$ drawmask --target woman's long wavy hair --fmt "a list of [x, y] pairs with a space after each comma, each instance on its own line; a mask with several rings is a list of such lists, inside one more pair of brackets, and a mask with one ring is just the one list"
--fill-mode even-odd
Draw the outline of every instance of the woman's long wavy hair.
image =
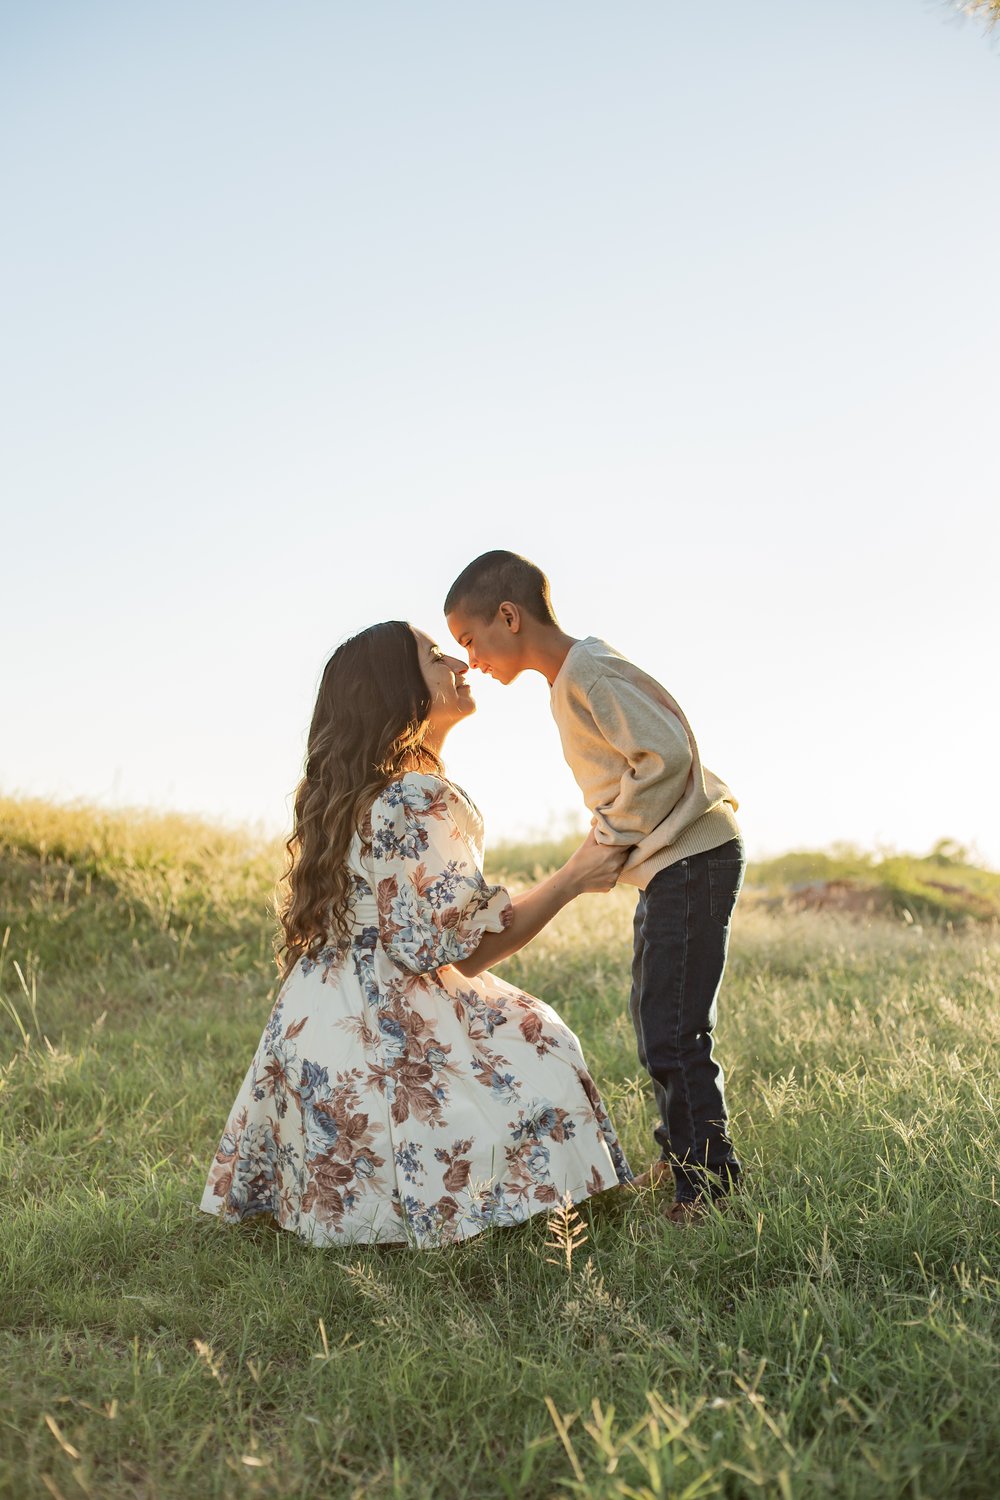
[[352, 883], [346, 860], [351, 840], [381, 789], [407, 769], [441, 770], [439, 758], [425, 744], [431, 699], [421, 670], [417, 640], [407, 622], [391, 621], [371, 626], [343, 643], [325, 665], [308, 736], [305, 770], [295, 794], [293, 832], [287, 842], [289, 861], [279, 892], [278, 911], [282, 929], [275, 948], [279, 967], [286, 975], [302, 955], [314, 957], [324, 945], [348, 942]]

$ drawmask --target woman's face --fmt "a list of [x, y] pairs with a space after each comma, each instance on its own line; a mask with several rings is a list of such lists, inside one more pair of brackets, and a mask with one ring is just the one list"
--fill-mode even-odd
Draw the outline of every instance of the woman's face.
[[433, 732], [440, 735], [461, 719], [475, 712], [476, 706], [471, 690], [465, 681], [468, 663], [458, 658], [445, 655], [431, 638], [419, 629], [414, 628], [413, 633], [417, 643], [422, 673], [431, 701], [428, 717]]

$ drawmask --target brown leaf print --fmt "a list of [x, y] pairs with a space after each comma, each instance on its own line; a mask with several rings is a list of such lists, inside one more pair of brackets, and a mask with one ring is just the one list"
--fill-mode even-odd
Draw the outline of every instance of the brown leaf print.
[[557, 1125], [554, 1126], [549, 1134], [550, 1139], [561, 1144], [566, 1141], [567, 1137], [564, 1124], [561, 1120]]
[[587, 1189], [589, 1194], [594, 1195], [604, 1191], [604, 1180], [596, 1165], [594, 1165], [587, 1183]]
[[543, 1032], [542, 1018], [538, 1013], [530, 1011], [521, 1018], [519, 1028], [526, 1041], [533, 1045], [537, 1044]]
[[398, 1065], [398, 1072], [408, 1085], [417, 1085], [429, 1083], [433, 1079], [434, 1073], [433, 1067], [429, 1063], [413, 1061], [403, 1058]]
[[287, 1071], [282, 1063], [272, 1056], [260, 1076], [261, 1081], [265, 1083], [272, 1094], [283, 1093], [286, 1089], [293, 1094], [297, 1093], [288, 1076]]
[[445, 792], [441, 789], [437, 791], [433, 799], [420, 815], [440, 820], [449, 817], [449, 810]]
[[215, 1196], [219, 1198], [226, 1198], [230, 1192], [234, 1174], [231, 1166], [229, 1169], [221, 1172], [212, 1178], [212, 1189]]
[[387, 994], [392, 993], [405, 1005], [410, 1003], [410, 997], [414, 991], [426, 992], [433, 991], [432, 975], [427, 973], [413, 974], [407, 972], [398, 974], [386, 989]]
[[540, 1184], [535, 1189], [534, 1195], [536, 1200], [541, 1203], [551, 1203], [559, 1201], [559, 1195], [555, 1187], [551, 1184]]
[[427, 1029], [427, 1023], [424, 1017], [417, 1011], [411, 1007], [397, 1007], [397, 1016], [407, 1033], [412, 1037], [417, 1038]]
[[287, 1027], [284, 1033], [285, 1039], [295, 1039], [301, 1033], [309, 1018], [307, 1014], [299, 1020], [293, 1023]]
[[578, 1067], [575, 1070], [581, 1086], [590, 1104], [599, 1123], [606, 1117], [599, 1092], [594, 1081], [589, 1073], [585, 1070]]
[[[476, 1081], [485, 1089], [492, 1090], [494, 1086], [494, 1074], [499, 1079], [509, 1076], [503, 1071], [512, 1067], [507, 1059], [498, 1054], [493, 1054], [484, 1048], [477, 1048], [478, 1058], [474, 1065]], [[511, 1074], [505, 1088], [510, 1088], [516, 1097], [523, 1086], [522, 1081]]]
[[441, 1102], [430, 1090], [419, 1088], [413, 1090], [410, 1094], [410, 1103], [414, 1117], [423, 1122], [432, 1122], [441, 1112]]
[[595, 1083], [587, 1071], [577, 1068], [576, 1072], [582, 1088], [593, 1106], [600, 1099]]
[[315, 1183], [311, 1183], [303, 1196], [302, 1207], [305, 1212], [315, 1211], [317, 1218], [324, 1222], [336, 1224], [342, 1219], [344, 1212], [344, 1203], [341, 1194], [334, 1189], [325, 1194], [321, 1194]]
[[398, 896], [398, 883], [395, 876], [390, 876], [379, 881], [377, 889], [377, 906], [380, 926], [384, 932], [392, 933], [397, 929], [391, 918], [391, 906]]
[[325, 1189], [346, 1186], [352, 1179], [354, 1175], [351, 1167], [331, 1159], [327, 1154], [316, 1159], [310, 1166], [310, 1172], [316, 1182]]
[[461, 1159], [451, 1163], [444, 1174], [443, 1181], [445, 1187], [450, 1192], [461, 1191], [467, 1184], [470, 1178], [472, 1162], [468, 1159]]
[[321, 1157], [309, 1165], [310, 1184], [303, 1199], [303, 1206], [307, 1211], [315, 1206], [317, 1216], [334, 1222], [343, 1216], [345, 1208], [341, 1190], [354, 1180], [354, 1173], [349, 1166]]
[[335, 1025], [356, 1036], [363, 1046], [370, 1049], [375, 1045], [377, 1038], [375, 1033], [368, 1024], [365, 1017], [346, 1016], [336, 1021]]

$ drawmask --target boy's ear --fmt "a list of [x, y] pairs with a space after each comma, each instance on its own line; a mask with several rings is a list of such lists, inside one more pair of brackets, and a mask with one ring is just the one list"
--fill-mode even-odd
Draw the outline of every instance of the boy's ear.
[[501, 620], [513, 634], [519, 633], [521, 624], [521, 613], [519, 607], [511, 601], [502, 601], [499, 607], [498, 613]]

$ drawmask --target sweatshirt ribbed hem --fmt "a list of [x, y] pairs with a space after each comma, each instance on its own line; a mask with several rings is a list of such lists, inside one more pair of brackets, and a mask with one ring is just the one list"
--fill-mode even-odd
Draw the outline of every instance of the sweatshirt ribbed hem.
[[723, 802], [702, 815], [680, 833], [673, 842], [650, 855], [639, 864], [624, 868], [617, 883], [644, 889], [659, 871], [685, 858], [714, 849], [741, 834], [735, 813], [730, 803]]

